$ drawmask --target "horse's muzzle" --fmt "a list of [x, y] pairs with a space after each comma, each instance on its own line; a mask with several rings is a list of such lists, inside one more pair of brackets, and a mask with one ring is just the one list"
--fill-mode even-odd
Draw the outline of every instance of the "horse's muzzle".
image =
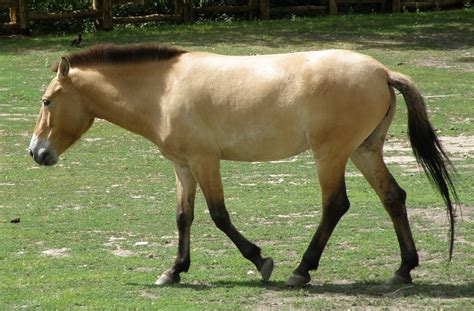
[[42, 165], [48, 166], [56, 164], [58, 160], [58, 157], [53, 153], [48, 151], [43, 148], [41, 148], [36, 152], [30, 149], [28, 150], [30, 155], [34, 160], [37, 164]]
[[50, 166], [56, 164], [58, 161], [58, 157], [54, 151], [49, 148], [49, 144], [45, 141], [39, 140], [34, 136], [30, 144], [28, 151], [29, 155], [34, 159], [34, 161], [40, 165]]

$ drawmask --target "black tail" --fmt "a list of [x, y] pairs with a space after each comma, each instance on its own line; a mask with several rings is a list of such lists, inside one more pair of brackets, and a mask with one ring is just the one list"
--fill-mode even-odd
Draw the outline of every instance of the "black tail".
[[451, 260], [454, 246], [455, 212], [453, 205], [453, 197], [455, 205], [459, 202], [451, 172], [455, 172], [454, 168], [435, 133], [433, 128], [428, 118], [424, 101], [420, 93], [408, 77], [396, 72], [389, 72], [389, 76], [388, 81], [389, 85], [395, 88], [401, 92], [406, 102], [408, 113], [408, 132], [410, 141], [415, 157], [424, 170], [426, 174], [435, 186], [441, 195], [447, 207], [450, 225], [450, 237], [449, 260]]

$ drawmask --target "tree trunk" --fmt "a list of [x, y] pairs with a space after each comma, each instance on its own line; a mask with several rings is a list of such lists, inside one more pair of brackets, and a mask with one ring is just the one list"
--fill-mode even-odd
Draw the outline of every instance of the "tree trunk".
[[30, 33], [30, 24], [28, 12], [28, 7], [27, 0], [20, 0], [18, 1], [19, 7], [20, 29], [20, 33], [24, 35], [29, 35]]
[[269, 19], [270, 17], [270, 4], [269, 0], [260, 0], [260, 15], [261, 19]]

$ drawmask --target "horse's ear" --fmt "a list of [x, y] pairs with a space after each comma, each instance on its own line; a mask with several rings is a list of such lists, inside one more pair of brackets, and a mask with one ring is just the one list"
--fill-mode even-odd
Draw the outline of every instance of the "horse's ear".
[[65, 57], [61, 57], [61, 59], [59, 62], [59, 67], [57, 72], [57, 76], [58, 78], [62, 78], [67, 77], [68, 73], [69, 73], [70, 65], [69, 60]]

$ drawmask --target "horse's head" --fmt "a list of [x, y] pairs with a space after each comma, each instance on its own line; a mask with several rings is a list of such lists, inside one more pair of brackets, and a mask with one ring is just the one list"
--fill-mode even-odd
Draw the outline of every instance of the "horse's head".
[[88, 111], [82, 100], [81, 95], [74, 85], [69, 74], [70, 65], [68, 59], [63, 57], [59, 63], [56, 77], [51, 82], [46, 91], [42, 97], [42, 106], [40, 112], [29, 147], [29, 153], [38, 164], [43, 165], [53, 165], [58, 161], [58, 157], [70, 146], [92, 125], [94, 118]]

